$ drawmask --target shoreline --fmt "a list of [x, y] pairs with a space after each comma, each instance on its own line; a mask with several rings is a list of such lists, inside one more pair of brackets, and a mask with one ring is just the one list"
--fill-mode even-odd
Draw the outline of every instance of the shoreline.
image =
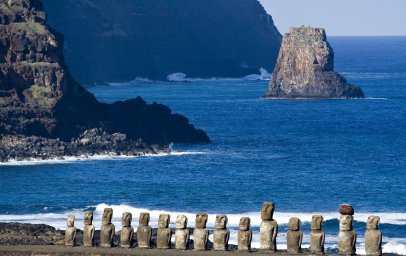
[[34, 136], [26, 136], [8, 135], [0, 136], [0, 164], [28, 162], [50, 161], [77, 160], [105, 157], [136, 157], [152, 155], [169, 154], [172, 152], [171, 145], [146, 144], [142, 139], [134, 140], [127, 138], [127, 135], [119, 133], [110, 134], [103, 130], [95, 128], [84, 132], [77, 138], [67, 141], [63, 141], [59, 139]]

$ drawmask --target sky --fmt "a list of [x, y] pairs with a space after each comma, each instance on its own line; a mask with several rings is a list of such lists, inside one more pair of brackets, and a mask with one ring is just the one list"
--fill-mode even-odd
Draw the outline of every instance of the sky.
[[334, 36], [341, 35], [356, 35], [360, 36], [375, 35], [402, 35], [406, 36], [406, 0], [259, 0], [263, 5], [269, 14], [271, 14], [277, 27], [282, 34], [287, 33], [290, 27], [304, 25], [309, 26], [324, 27], [328, 35]]

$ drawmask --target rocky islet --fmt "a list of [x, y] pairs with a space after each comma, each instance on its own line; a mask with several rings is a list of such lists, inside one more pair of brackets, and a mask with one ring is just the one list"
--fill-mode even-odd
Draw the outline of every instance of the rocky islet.
[[276, 66], [273, 72], [269, 87], [263, 98], [363, 98], [364, 94], [360, 87], [348, 84], [345, 78], [334, 71], [334, 52], [327, 40], [327, 37], [324, 29], [311, 27], [300, 27], [296, 28], [291, 28], [290, 33], [285, 34], [280, 50]]

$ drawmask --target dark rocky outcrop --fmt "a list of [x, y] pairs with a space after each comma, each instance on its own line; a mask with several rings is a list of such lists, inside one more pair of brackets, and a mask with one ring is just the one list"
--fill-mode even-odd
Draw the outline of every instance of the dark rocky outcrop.
[[63, 39], [61, 35], [46, 25], [46, 16], [39, 0], [0, 0], [0, 136], [35, 136], [70, 141], [89, 129], [101, 128], [109, 134], [120, 133], [126, 134], [127, 139], [134, 141], [140, 139], [149, 144], [167, 145], [172, 142], [177, 143], [206, 143], [210, 142], [206, 133], [193, 127], [184, 116], [173, 114], [168, 107], [155, 103], [149, 105], [140, 98], [109, 104], [99, 103], [95, 97], [74, 80], [70, 75], [63, 58]]
[[278, 59], [277, 64], [273, 72], [268, 91], [265, 93], [264, 97], [269, 98], [363, 98], [364, 94], [362, 90], [356, 86], [348, 84], [345, 78], [334, 71], [334, 54], [333, 50], [327, 41], [325, 30], [320, 28], [304, 27], [292, 28], [291, 31], [284, 36]]
[[74, 76], [79, 82], [88, 84], [98, 82], [130, 81], [138, 77], [163, 80], [170, 74], [177, 72], [186, 73], [188, 77], [241, 77], [258, 72], [261, 67], [272, 71], [275, 65], [282, 37], [274, 25], [272, 19], [257, 0], [99, 0], [44, 0], [44, 5], [49, 17], [49, 24], [66, 36], [65, 52], [66, 60]]

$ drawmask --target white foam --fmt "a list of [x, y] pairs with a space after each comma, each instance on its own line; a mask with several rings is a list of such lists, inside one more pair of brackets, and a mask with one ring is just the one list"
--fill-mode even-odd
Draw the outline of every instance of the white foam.
[[81, 161], [89, 161], [124, 160], [139, 158], [144, 157], [165, 157], [176, 156], [193, 155], [206, 154], [206, 152], [194, 151], [173, 151], [169, 153], [147, 154], [143, 154], [139, 156], [123, 155], [117, 155], [113, 153], [109, 154], [97, 155], [88, 156], [84, 155], [78, 156], [69, 156], [46, 159], [46, 160], [32, 158], [25, 160], [21, 160], [21, 161], [13, 159], [3, 163], [1, 161], [0, 166], [30, 166], [34, 165], [57, 164], [69, 164]]
[[167, 76], [167, 80], [171, 82], [183, 82], [187, 81], [186, 76], [186, 74], [184, 73], [179, 72], [177, 73], [170, 74]]
[[387, 243], [382, 246], [383, 253], [392, 253], [402, 255], [406, 255], [406, 240], [404, 239], [390, 239]]

